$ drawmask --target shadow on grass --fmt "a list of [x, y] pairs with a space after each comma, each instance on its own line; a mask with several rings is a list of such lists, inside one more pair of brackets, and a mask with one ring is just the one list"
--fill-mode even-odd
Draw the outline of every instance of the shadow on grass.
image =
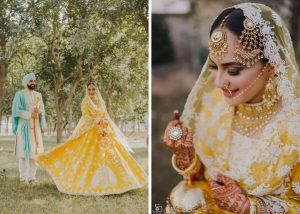
[[55, 183], [42, 182], [35, 185], [21, 184], [17, 178], [9, 178], [5, 179], [0, 179], [0, 214], [13, 214], [26, 213], [31, 214], [38, 213], [61, 214], [86, 213], [90, 214], [118, 213], [127, 213], [138, 214], [147, 213], [147, 197], [148, 193], [147, 186], [138, 189], [132, 190], [122, 194], [102, 196], [82, 196], [70, 195], [59, 192], [54, 184]]
[[22, 193], [22, 198], [29, 200], [33, 198], [39, 197], [43, 198], [43, 197], [51, 195], [51, 196], [58, 197], [62, 196], [62, 193], [59, 192], [56, 187], [54, 183], [46, 183], [46, 182], [34, 184], [35, 185], [20, 183], [20, 182], [18, 178], [7, 178], [1, 180], [0, 191], [1, 192], [5, 192], [5, 197], [8, 198], [15, 198], [20, 196], [20, 193]]

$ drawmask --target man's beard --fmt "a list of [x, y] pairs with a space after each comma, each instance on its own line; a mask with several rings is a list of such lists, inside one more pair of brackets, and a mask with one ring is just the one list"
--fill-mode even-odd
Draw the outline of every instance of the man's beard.
[[28, 89], [30, 90], [34, 90], [36, 87], [36, 85], [34, 84], [29, 84], [31, 85], [27, 85]]

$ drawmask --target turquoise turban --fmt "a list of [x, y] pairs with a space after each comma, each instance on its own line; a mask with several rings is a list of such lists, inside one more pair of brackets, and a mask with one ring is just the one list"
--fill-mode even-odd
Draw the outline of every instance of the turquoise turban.
[[22, 82], [22, 84], [25, 88], [27, 86], [30, 80], [36, 80], [35, 74], [32, 72], [27, 74], [23, 77]]

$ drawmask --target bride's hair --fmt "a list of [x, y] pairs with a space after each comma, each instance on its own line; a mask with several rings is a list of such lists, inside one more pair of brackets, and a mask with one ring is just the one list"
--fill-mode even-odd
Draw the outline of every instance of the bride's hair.
[[95, 83], [93, 82], [88, 82], [86, 86], [87, 87], [91, 86], [89, 85], [95, 85], [93, 86], [97, 87]]
[[[242, 10], [238, 8], [227, 8], [219, 15], [217, 17], [214, 21], [211, 27], [210, 34], [210, 36], [215, 29], [220, 26], [225, 17], [228, 16], [224, 24], [225, 29], [226, 28], [238, 37], [241, 36], [242, 32], [244, 29], [244, 25], [243, 23], [245, 19], [245, 17]], [[268, 62], [268, 59], [264, 57], [261, 60], [262, 63], [265, 64]]]

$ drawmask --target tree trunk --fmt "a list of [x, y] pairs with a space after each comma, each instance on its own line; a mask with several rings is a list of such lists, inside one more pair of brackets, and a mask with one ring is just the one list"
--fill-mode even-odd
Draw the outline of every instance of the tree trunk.
[[52, 132], [53, 132], [53, 137], [54, 135], [55, 130], [56, 131], [57, 126], [57, 122], [55, 122], [54, 125]]
[[111, 116], [112, 116], [111, 113], [111, 100], [112, 99], [108, 98], [106, 103], [107, 107], [108, 114]]
[[7, 131], [6, 129], [7, 136], [9, 133], [9, 116], [7, 116], [6, 119], [7, 125], [6, 127]]
[[51, 129], [51, 125], [49, 121], [47, 123], [47, 127], [45, 131], [47, 134], [47, 136], [51, 136], [50, 135], [51, 130], [50, 132]]
[[5, 83], [7, 75], [8, 64], [4, 62], [1, 62], [0, 65], [0, 118], [2, 118], [3, 110], [3, 103], [5, 91]]
[[138, 15], [137, 13], [137, 16], [139, 20], [143, 26], [147, 34], [148, 34], [148, 18], [143, 14], [139, 13]]
[[62, 125], [63, 119], [63, 113], [58, 112], [57, 115], [57, 144], [58, 144], [62, 143], [63, 133], [63, 123]]
[[63, 125], [62, 123], [63, 119], [63, 115], [64, 113], [70, 105], [75, 94], [75, 91], [80, 82], [84, 80], [83, 77], [83, 70], [82, 65], [83, 63], [82, 56], [78, 56], [76, 60], [76, 64], [75, 73], [76, 78], [68, 92], [68, 94], [66, 98], [62, 98], [62, 96], [64, 96], [62, 92], [63, 88], [66, 83], [66, 81], [70, 79], [70, 77], [74, 76], [74, 73], [70, 74], [70, 76], [65, 78], [63, 77], [61, 64], [58, 57], [57, 56], [54, 52], [53, 47], [50, 51], [50, 53], [54, 62], [56, 76], [55, 74], [54, 98], [57, 118], [56, 120], [57, 124], [57, 143], [61, 143], [62, 142], [63, 132]]
[[[4, 59], [3, 58], [0, 62], [0, 118], [2, 118], [3, 110], [3, 103], [5, 91], [5, 83], [7, 75], [8, 69], [8, 62]], [[6, 52], [7, 35], [4, 33], [6, 32], [1, 29], [0, 32], [0, 44], [1, 52], [5, 54]]]
[[68, 135], [71, 135], [72, 131], [72, 123], [73, 119], [72, 108], [70, 108], [68, 116], [68, 124], [69, 122], [68, 131]]

